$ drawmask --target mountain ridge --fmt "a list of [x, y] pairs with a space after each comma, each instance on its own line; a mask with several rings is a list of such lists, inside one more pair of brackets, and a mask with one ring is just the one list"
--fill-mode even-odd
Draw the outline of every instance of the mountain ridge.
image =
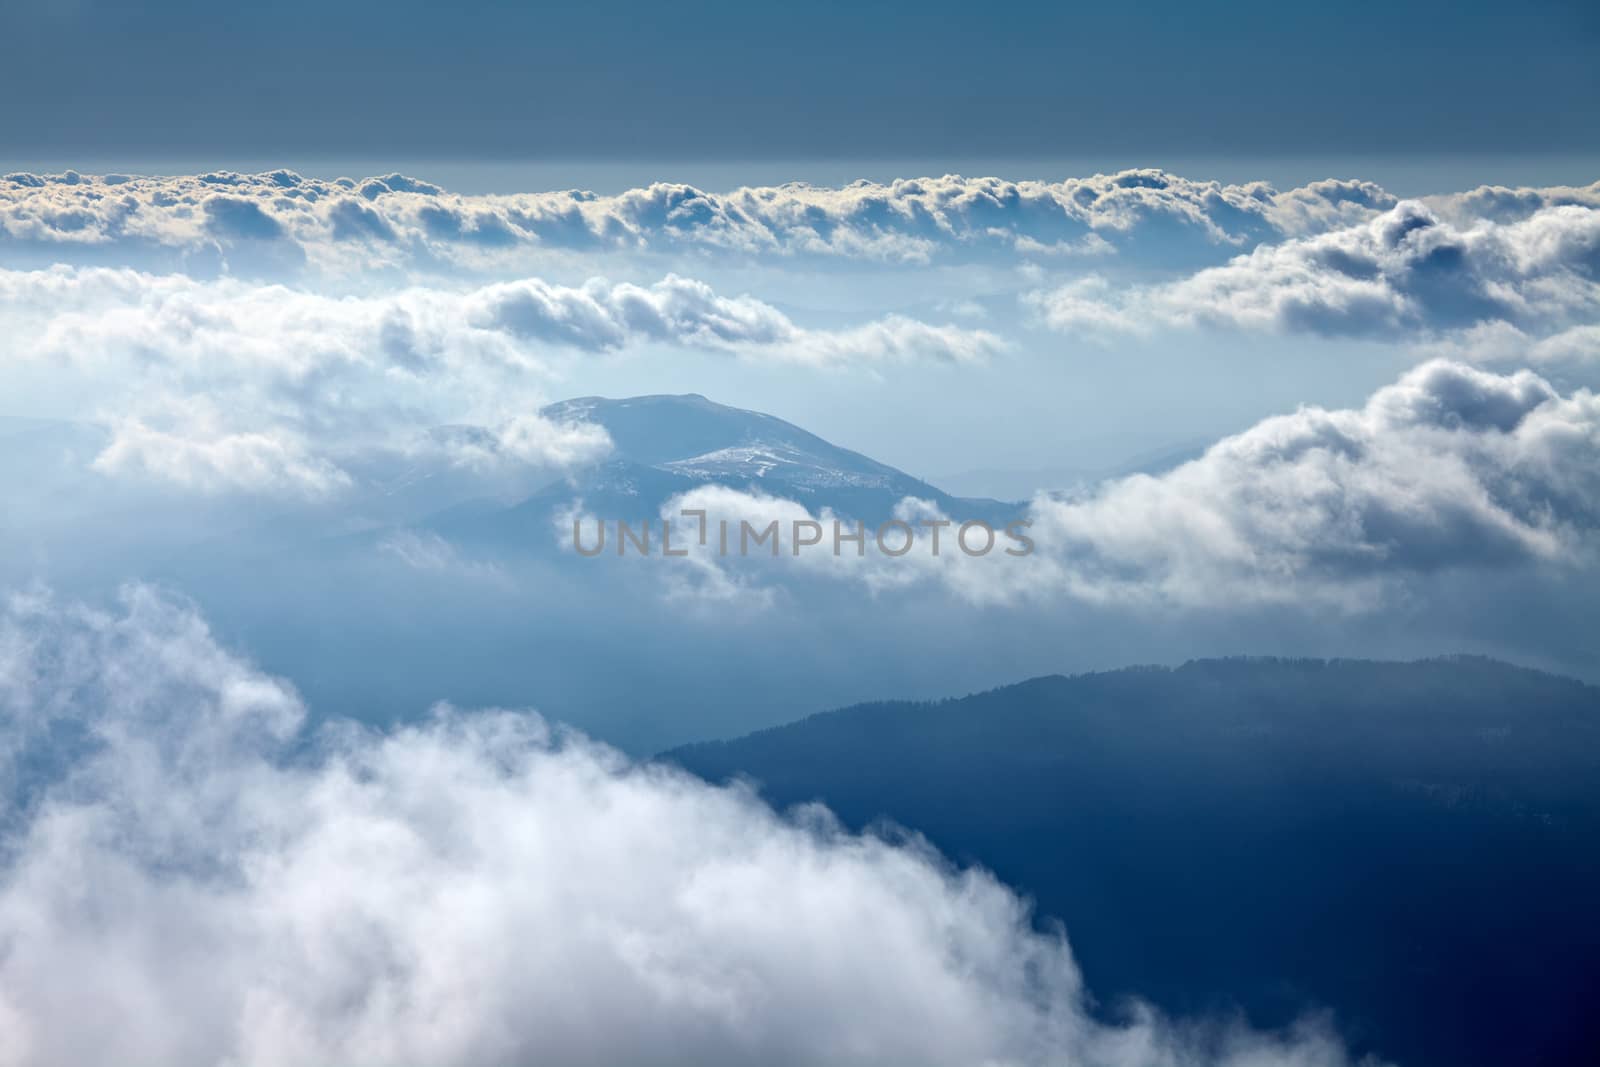
[[[793, 423], [768, 413], [721, 404], [699, 394], [652, 394], [614, 399], [595, 396], [572, 398], [540, 409], [541, 416], [559, 421], [584, 421], [604, 427], [615, 446], [608, 459], [670, 470], [703, 480], [767, 480], [775, 470], [781, 476], [770, 480], [787, 486], [808, 489], [836, 487], [875, 488], [928, 497], [950, 496], [932, 485], [857, 451], [839, 446]], [[785, 469], [800, 468], [798, 477]]]
[[838, 708], [746, 735], [669, 749], [658, 758], [712, 783], [743, 779], [779, 809], [822, 802], [852, 831], [887, 825], [910, 828], [958, 864], [983, 866], [1033, 901], [1042, 926], [1062, 921], [1090, 987], [1110, 1003], [1137, 993], [1176, 1015], [1242, 1010], [1256, 1025], [1286, 1026], [1306, 1012], [1328, 1009], [1360, 1052], [1415, 1067], [1488, 1067], [1596, 1062], [1600, 1019], [1581, 1007], [1600, 952], [1600, 854], [1600, 686], [1546, 671], [1471, 655], [1409, 660], [1238, 657], [1040, 677], [944, 701], [883, 701]]
[[542, 417], [559, 422], [585, 422], [603, 427], [614, 442], [612, 451], [602, 459], [569, 472], [514, 503], [491, 509], [457, 507], [422, 522], [445, 536], [526, 546], [550, 541], [555, 518], [580, 501], [586, 510], [605, 518], [631, 521], [656, 518], [670, 498], [709, 484], [789, 499], [817, 513], [826, 508], [846, 517], [876, 524], [891, 518], [897, 505], [907, 497], [930, 501], [951, 517], [1003, 523], [1023, 513], [1023, 503], [956, 496], [857, 451], [838, 446], [777, 416], [721, 404], [696, 393], [646, 395], [615, 399], [593, 396], [571, 398], [539, 409]]
[[1358, 657], [1294, 657], [1246, 654], [1192, 658], [1176, 664], [1138, 663], [1107, 669], [1034, 675], [1013, 682], [956, 695], [924, 700], [877, 699], [818, 711], [788, 722], [771, 725], [729, 738], [714, 738], [678, 745], [661, 753], [659, 758], [669, 758], [681, 751], [725, 744], [781, 732], [815, 720], [822, 720], [877, 708], [935, 708], [1040, 685], [1125, 676], [1152, 675], [1179, 676], [1191, 671], [1264, 666], [1306, 669], [1332, 669], [1344, 666], [1396, 666], [1459, 665], [1488, 667], [1592, 691], [1592, 696], [1600, 702], [1600, 686], [1565, 674], [1476, 653], [1461, 652], [1399, 660]]

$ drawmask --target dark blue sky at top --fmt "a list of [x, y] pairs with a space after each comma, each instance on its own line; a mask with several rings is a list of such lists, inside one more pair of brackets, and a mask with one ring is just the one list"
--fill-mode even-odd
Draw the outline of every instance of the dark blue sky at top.
[[601, 2], [559, 7], [476, 0], [451, 4], [401, 0], [298, 0], [244, 5], [186, 0], [11, 0], [0, 7], [0, 146], [9, 157], [205, 154], [393, 154], [445, 158], [721, 158], [961, 155], [1059, 156], [1116, 150], [1226, 154], [1588, 151], [1600, 140], [1600, 5], [1195, 3], [983, 4], [968, 2], [755, 4], [697, 0], [664, 3]]

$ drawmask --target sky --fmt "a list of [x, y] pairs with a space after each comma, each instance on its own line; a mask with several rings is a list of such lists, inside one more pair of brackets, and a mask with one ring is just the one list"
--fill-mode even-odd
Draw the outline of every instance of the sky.
[[0, 10], [0, 62], [13, 89], [2, 103], [6, 153], [19, 158], [400, 156], [427, 159], [638, 159], [1059, 158], [1114, 154], [1200, 156], [1569, 153], [1591, 150], [1600, 132], [1596, 51], [1600, 21], [1592, 5], [1574, 2], [1297, 5], [1266, 3], [1014, 4], [992, 9], [951, 2], [781, 5], [699, 0], [668, 5], [612, 2], [552, 5], [472, 1], [445, 6], [413, 0], [227, 5], [171, 0], [132, 5], [100, 0], [21, 0]]

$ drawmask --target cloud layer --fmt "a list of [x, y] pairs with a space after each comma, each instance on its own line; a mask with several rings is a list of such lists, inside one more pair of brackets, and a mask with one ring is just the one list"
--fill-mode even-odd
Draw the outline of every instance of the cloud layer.
[[294, 273], [306, 267], [336, 272], [354, 265], [422, 271], [529, 269], [529, 254], [614, 252], [796, 257], [916, 264], [995, 255], [1099, 255], [1120, 250], [1149, 254], [1159, 261], [1211, 261], [1260, 242], [1348, 225], [1393, 205], [1394, 198], [1370, 182], [1324, 181], [1282, 192], [1263, 182], [1232, 185], [1186, 179], [1154, 169], [1049, 182], [943, 176], [827, 188], [800, 183], [713, 193], [685, 185], [660, 183], [610, 196], [572, 191], [465, 197], [403, 175], [363, 179], [318, 180], [287, 172], [159, 177], [12, 174], [0, 179], [0, 264], [38, 266], [56, 261], [251, 275]]
[[[1427, 339], [1491, 329], [1514, 334], [1531, 350], [1536, 340], [1600, 319], [1600, 209], [1593, 203], [1566, 203], [1518, 212], [1502, 207], [1495, 212], [1510, 221], [1475, 219], [1454, 222], [1421, 202], [1405, 202], [1357, 226], [1259, 247], [1228, 262], [1175, 282], [1117, 290], [1098, 280], [1079, 280], [1032, 299], [1048, 325], [1069, 332], [1137, 331], [1157, 326], [1198, 326], [1402, 340]], [[1481, 210], [1492, 206], [1472, 197]]]
[[[7, 807], [0, 858], [0, 1062], [12, 1067], [106, 1063], [153, 1065], [418, 1064], [925, 1064], [1262, 1065], [1334, 1067], [1348, 1061], [1327, 1030], [1310, 1025], [1277, 1037], [1226, 1026], [1175, 1026], [1138, 1007], [1116, 1025], [1095, 1021], [1064, 940], [1032, 930], [1025, 904], [983, 872], [954, 870], [917, 842], [846, 834], [820, 809], [780, 817], [743, 788], [713, 788], [669, 769], [635, 765], [581, 737], [550, 732], [535, 715], [438, 710], [431, 721], [380, 735], [334, 722], [312, 735], [294, 690], [227, 653], [185, 605], [135, 588], [112, 613], [56, 603], [41, 594], [9, 598], [0, 619], [0, 734], [31, 778], [8, 782], [25, 803]], [[71, 760], [45, 758], [70, 737]]]

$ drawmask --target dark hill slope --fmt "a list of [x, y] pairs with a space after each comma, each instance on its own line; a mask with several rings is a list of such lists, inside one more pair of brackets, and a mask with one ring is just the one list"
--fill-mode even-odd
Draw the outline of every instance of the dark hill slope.
[[710, 780], [749, 775], [779, 805], [821, 798], [852, 826], [886, 818], [921, 832], [957, 861], [982, 863], [1036, 900], [1041, 915], [1063, 919], [1091, 987], [1105, 1000], [1136, 992], [1180, 1013], [1240, 1004], [1260, 1023], [1280, 1023], [1308, 1005], [1329, 1007], [1357, 1045], [1411, 1065], [1600, 1063], [1600, 1016], [1591, 1010], [1600, 979], [1600, 688], [1487, 660], [1463, 658], [1415, 662], [1222, 660], [1033, 681], [935, 704], [883, 703], [832, 712], [735, 740], [686, 747], [667, 756]]

